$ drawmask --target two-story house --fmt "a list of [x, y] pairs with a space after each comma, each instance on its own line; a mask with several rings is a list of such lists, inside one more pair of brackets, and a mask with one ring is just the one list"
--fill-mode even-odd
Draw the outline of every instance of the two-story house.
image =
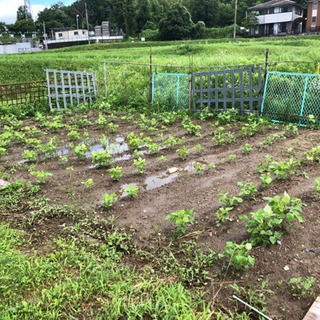
[[311, 31], [320, 31], [320, 1], [309, 1], [308, 3], [307, 20], [306, 27], [306, 31], [310, 32]]
[[297, 34], [302, 32], [303, 11], [303, 6], [293, 1], [289, 0], [273, 0], [255, 6], [248, 9], [256, 14], [259, 22], [259, 29], [258, 33], [261, 35], [278, 35], [293, 34]]

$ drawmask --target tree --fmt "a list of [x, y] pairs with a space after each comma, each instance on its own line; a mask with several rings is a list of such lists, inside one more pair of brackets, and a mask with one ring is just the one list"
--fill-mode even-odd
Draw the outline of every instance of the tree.
[[27, 33], [35, 31], [35, 27], [34, 23], [32, 19], [25, 19], [23, 20], [18, 20], [14, 23], [13, 27], [13, 31], [21, 33]]
[[118, 0], [114, 2], [113, 11], [113, 15], [118, 28], [122, 28], [124, 31], [127, 37], [134, 34], [136, 29], [135, 28], [134, 11], [133, 0]]
[[[19, 6], [17, 12], [17, 21], [26, 20], [26, 9], [24, 5], [23, 6]], [[32, 19], [32, 17], [30, 12], [27, 12], [27, 19]]]
[[254, 34], [257, 29], [258, 29], [259, 25], [259, 21], [257, 17], [257, 14], [253, 12], [249, 12], [251, 13], [248, 13], [247, 17], [242, 24], [245, 28], [249, 29], [250, 35]]
[[214, 27], [218, 26], [219, 21], [219, 1], [217, 0], [193, 0], [192, 4], [191, 5], [191, 11], [192, 19], [194, 22], [203, 21], [207, 27]]
[[7, 31], [7, 27], [5, 22], [1, 22], [0, 20], [0, 32], [4, 32]]
[[190, 13], [184, 5], [180, 2], [176, 2], [169, 9], [165, 18], [161, 20], [159, 27], [159, 38], [162, 40], [176, 40], [187, 39], [191, 38], [192, 34], [191, 34], [194, 27], [194, 23], [192, 22]]
[[135, 9], [136, 13], [135, 16], [136, 20], [137, 30], [138, 33], [141, 32], [147, 21], [149, 21], [151, 18], [151, 5], [149, 0], [142, 0], [138, 2], [136, 7]]

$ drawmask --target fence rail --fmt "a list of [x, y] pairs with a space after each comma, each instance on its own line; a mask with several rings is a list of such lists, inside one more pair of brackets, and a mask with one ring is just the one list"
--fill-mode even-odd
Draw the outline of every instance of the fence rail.
[[15, 106], [24, 105], [29, 103], [33, 103], [46, 100], [47, 98], [47, 90], [46, 86], [48, 81], [35, 81], [31, 82], [11, 83], [4, 84], [0, 84], [0, 106]]

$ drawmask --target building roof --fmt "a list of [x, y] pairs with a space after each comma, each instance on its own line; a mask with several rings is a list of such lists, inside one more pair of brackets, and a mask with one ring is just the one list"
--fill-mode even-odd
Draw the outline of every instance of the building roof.
[[62, 27], [60, 28], [52, 28], [50, 29], [54, 32], [63, 31], [70, 31], [75, 29], [71, 27]]
[[280, 7], [293, 6], [297, 7], [304, 8], [303, 6], [299, 4], [294, 1], [288, 0], [272, 0], [249, 8], [249, 10], [255, 10], [268, 9], [274, 7]]

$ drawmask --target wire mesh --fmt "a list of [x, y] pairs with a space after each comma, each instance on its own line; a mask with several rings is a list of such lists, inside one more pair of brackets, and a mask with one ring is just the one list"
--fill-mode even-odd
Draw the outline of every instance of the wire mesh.
[[278, 72], [268, 72], [261, 111], [261, 115], [270, 117], [274, 121], [295, 123], [303, 126], [308, 124], [309, 117], [312, 116], [319, 120], [320, 112], [320, 80], [319, 76], [310, 74], [280, 73]]
[[168, 107], [172, 110], [176, 110], [187, 109], [189, 105], [189, 74], [158, 73], [153, 73], [152, 92], [152, 103], [161, 106]]

